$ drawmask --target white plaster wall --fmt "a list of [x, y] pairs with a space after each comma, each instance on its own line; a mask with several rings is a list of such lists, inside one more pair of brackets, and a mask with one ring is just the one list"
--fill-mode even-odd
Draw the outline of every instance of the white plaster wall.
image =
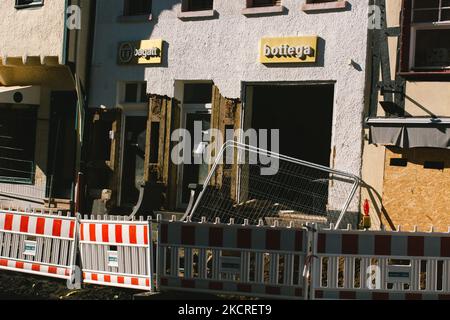
[[43, 6], [19, 9], [14, 8], [15, 0], [2, 0], [0, 3], [0, 56], [21, 57], [26, 55], [31, 56], [53, 56], [57, 57], [61, 60], [63, 42], [64, 24], [65, 17], [63, 0], [45, 0]]
[[[223, 95], [229, 98], [241, 98], [243, 82], [284, 81], [336, 81], [335, 90], [333, 145], [336, 149], [336, 158], [331, 160], [334, 167], [359, 175], [361, 170], [362, 130], [367, 51], [368, 0], [350, 0], [351, 10], [342, 12], [306, 13], [299, 9], [306, 0], [283, 0], [283, 5], [289, 10], [287, 14], [271, 16], [247, 17], [241, 14], [246, 0], [215, 0], [214, 5], [219, 18], [190, 21], [183, 21], [177, 18], [182, 1], [168, 0], [153, 0], [153, 21], [145, 23], [117, 23], [117, 16], [122, 14], [123, 0], [99, 0], [97, 6], [97, 20], [93, 66], [93, 74], [90, 107], [114, 107], [116, 103], [116, 88], [118, 80], [136, 81], [146, 79], [149, 93], [174, 96], [174, 80], [213, 80]], [[283, 67], [268, 67], [258, 62], [259, 40], [263, 37], [297, 36], [318, 35], [325, 43], [325, 48], [319, 48], [319, 63], [313, 66], [295, 67], [287, 65]], [[162, 65], [149, 67], [145, 70], [142, 66], [117, 66], [117, 49], [119, 41], [150, 39], [162, 38], [168, 43], [167, 60]], [[352, 58], [360, 67], [348, 65]]]

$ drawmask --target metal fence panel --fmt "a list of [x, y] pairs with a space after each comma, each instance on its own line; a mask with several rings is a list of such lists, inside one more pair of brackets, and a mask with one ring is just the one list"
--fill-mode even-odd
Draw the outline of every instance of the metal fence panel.
[[86, 219], [80, 220], [80, 249], [82, 265], [83, 281], [87, 283], [154, 291], [153, 272], [153, 255], [152, 224], [151, 220], [147, 221], [130, 221], [90, 219]]
[[8, 210], [0, 210], [0, 269], [27, 273], [65, 279], [72, 279], [74, 275], [76, 248], [76, 237], [77, 229], [76, 218], [59, 215], [46, 215], [33, 213], [12, 211]]
[[326, 167], [235, 142], [230, 140], [222, 148], [218, 154], [207, 178], [200, 194], [196, 201], [190, 214], [192, 221], [200, 221], [201, 217], [206, 217], [207, 221], [212, 222], [218, 217], [223, 221], [234, 219], [236, 223], [242, 223], [246, 219], [252, 224], [258, 224], [261, 219], [269, 226], [275, 220], [288, 222], [295, 221], [300, 225], [305, 222], [314, 222], [326, 225], [328, 220], [337, 221], [338, 226], [347, 212], [359, 212], [358, 205], [354, 197], [360, 182], [359, 178], [353, 175]]
[[254, 296], [297, 299], [304, 299], [307, 285], [304, 280], [303, 273], [306, 258], [307, 244], [307, 233], [305, 229], [262, 225], [256, 226], [249, 225], [246, 220], [243, 225], [234, 224], [232, 220], [230, 224], [214, 223], [209, 223], [203, 218], [201, 222], [158, 221], [158, 246], [157, 250], [158, 282], [160, 288], [169, 289], [232, 294], [247, 296]]

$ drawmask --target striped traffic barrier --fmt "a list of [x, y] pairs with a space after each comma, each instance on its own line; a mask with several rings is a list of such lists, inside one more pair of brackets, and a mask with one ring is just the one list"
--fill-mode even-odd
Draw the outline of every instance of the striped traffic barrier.
[[83, 282], [93, 284], [140, 289], [154, 291], [153, 274], [153, 244], [151, 240], [152, 230], [152, 221], [126, 221], [91, 219], [86, 218], [80, 221], [80, 248], [83, 278]]
[[203, 292], [239, 294], [247, 296], [254, 296], [304, 299], [306, 285], [303, 274], [305, 263], [307, 243], [306, 230], [289, 227], [267, 226], [252, 226], [245, 223], [241, 225], [236, 224], [232, 221], [228, 224], [222, 224], [217, 219], [215, 223], [207, 223], [205, 218], [200, 223], [158, 220], [158, 283], [160, 288], [169, 289], [199, 291]]
[[332, 225], [329, 229], [324, 229], [316, 232], [312, 254], [317, 257], [313, 271], [313, 278], [310, 296], [314, 299], [387, 299], [403, 300], [414, 299], [450, 299], [450, 233], [420, 232], [416, 229], [412, 232], [388, 231], [371, 231], [343, 230], [334, 230]]
[[77, 244], [76, 240], [77, 228], [76, 218], [67, 216], [57, 215], [46, 215], [33, 212], [22, 212], [7, 210], [0, 210], [0, 269], [27, 273], [52, 277], [66, 279], [73, 279], [74, 275]]

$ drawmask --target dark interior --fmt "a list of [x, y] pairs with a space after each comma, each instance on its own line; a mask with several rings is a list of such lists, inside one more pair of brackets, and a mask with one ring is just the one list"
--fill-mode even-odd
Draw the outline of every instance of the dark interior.
[[254, 87], [252, 119], [252, 127], [256, 129], [280, 129], [280, 153], [292, 157], [327, 166], [330, 166], [330, 158], [334, 89], [334, 85], [259, 85]]

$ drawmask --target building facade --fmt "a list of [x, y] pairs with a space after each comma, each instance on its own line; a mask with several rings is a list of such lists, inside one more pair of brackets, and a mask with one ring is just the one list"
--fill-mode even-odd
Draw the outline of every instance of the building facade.
[[375, 1], [385, 19], [381, 23], [381, 29], [373, 32], [373, 56], [382, 57], [374, 60], [371, 107], [368, 113], [364, 151], [362, 177], [369, 186], [362, 191], [363, 202], [368, 199], [376, 226], [383, 225], [389, 229], [403, 228], [409, 230], [417, 226], [420, 230], [427, 231], [433, 226], [439, 231], [447, 231], [450, 224], [450, 150], [450, 82], [450, 49], [448, 41], [450, 34], [450, 1], [410, 0], [392, 0], [387, 1]]
[[[228, 1], [224, 0], [204, 1], [152, 1], [102, 0], [97, 2], [97, 10], [89, 105], [91, 114], [88, 122], [90, 145], [87, 163], [87, 188], [91, 201], [99, 198], [103, 188], [112, 190], [111, 208], [132, 208], [138, 202], [140, 185], [147, 184], [153, 191], [148, 210], [183, 210], [188, 200], [187, 186], [191, 183], [202, 183], [208, 167], [182, 165], [176, 166], [170, 160], [170, 152], [174, 145], [170, 135], [179, 127], [191, 130], [195, 121], [202, 123], [202, 129], [280, 129], [279, 153], [321, 164], [360, 176], [362, 166], [363, 126], [366, 104], [368, 18], [369, 1], [310, 1], [306, 0], [258, 1]], [[350, 208], [356, 222], [360, 200], [359, 193]], [[235, 175], [234, 168], [229, 168], [223, 175]]]
[[58, 0], [34, 1], [11, 0], [1, 2], [0, 7], [0, 190], [0, 205], [5, 207], [70, 209], [74, 201], [74, 181], [76, 181], [77, 153], [80, 144], [78, 135], [77, 122], [86, 92], [89, 48], [89, 32], [91, 11], [91, 4], [87, 1], [62, 1]]

